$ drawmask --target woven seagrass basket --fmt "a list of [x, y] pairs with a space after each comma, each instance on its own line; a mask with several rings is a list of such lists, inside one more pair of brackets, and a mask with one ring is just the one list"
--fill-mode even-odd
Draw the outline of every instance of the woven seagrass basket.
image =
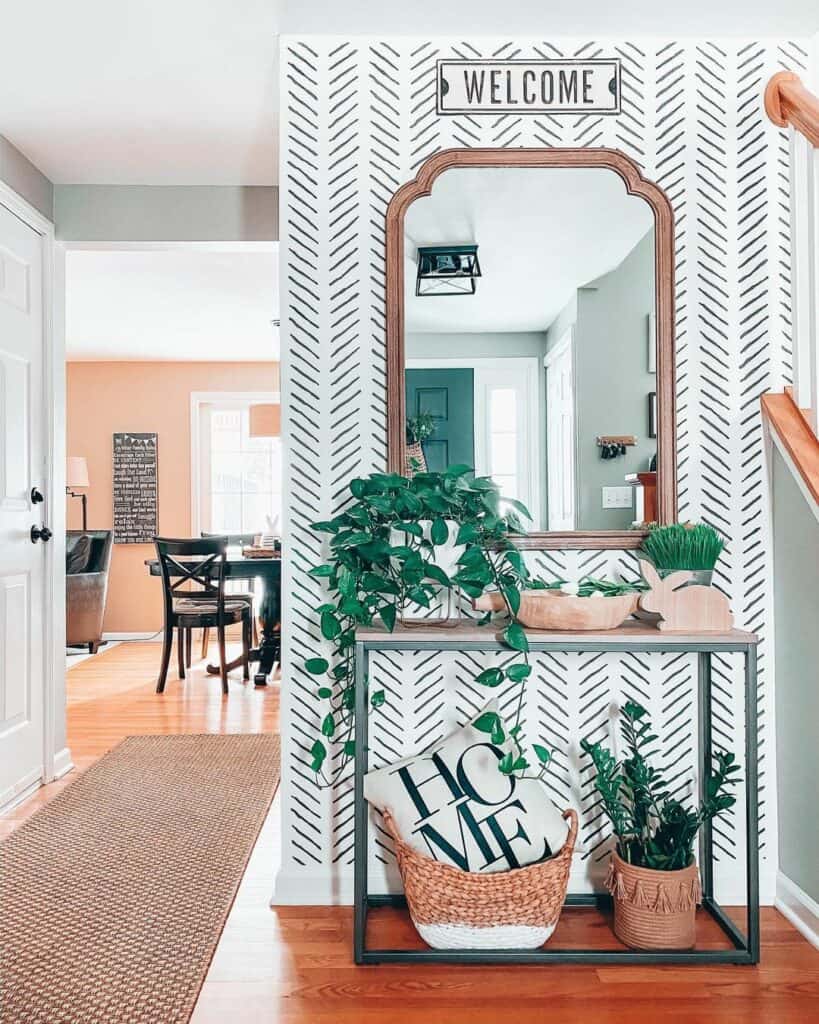
[[677, 871], [661, 871], [632, 865], [622, 860], [616, 852], [612, 853], [606, 887], [612, 896], [614, 904], [614, 933], [628, 947], [640, 950], [690, 950], [695, 944], [695, 923], [696, 907], [701, 898], [699, 875], [696, 863]]
[[534, 949], [544, 944], [554, 931], [565, 899], [572, 856], [577, 834], [578, 820], [576, 812], [570, 808], [562, 813], [569, 822], [569, 831], [562, 849], [550, 859], [518, 869], [488, 874], [471, 873], [430, 859], [401, 840], [390, 813], [383, 812], [385, 826], [393, 840], [411, 919], [423, 940], [435, 949]]

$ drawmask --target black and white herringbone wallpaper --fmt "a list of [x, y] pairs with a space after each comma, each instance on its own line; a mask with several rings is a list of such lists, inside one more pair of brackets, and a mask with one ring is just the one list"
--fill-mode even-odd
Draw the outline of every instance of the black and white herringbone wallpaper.
[[[282, 145], [281, 176], [283, 348], [289, 503], [285, 571], [285, 666], [282, 701], [284, 850], [277, 899], [313, 903], [350, 897], [353, 816], [350, 784], [319, 792], [308, 766], [319, 713], [315, 681], [300, 664], [321, 643], [313, 608], [320, 600], [320, 586], [305, 573], [321, 557], [322, 545], [308, 525], [345, 505], [349, 477], [384, 467], [386, 455], [384, 264], [384, 216], [391, 194], [435, 151], [454, 146], [608, 146], [623, 150], [666, 190], [675, 211], [678, 481], [680, 516], [711, 521], [730, 538], [716, 581], [730, 595], [738, 625], [760, 632], [762, 900], [773, 895], [773, 859], [766, 855], [775, 830], [770, 552], [759, 394], [789, 381], [791, 366], [787, 140], [766, 121], [760, 100], [772, 72], [806, 66], [806, 47], [798, 42], [619, 40], [584, 41], [307, 38], [282, 40]], [[557, 804], [571, 803], [583, 811], [576, 885], [590, 884], [607, 834], [578, 750], [578, 737], [608, 728], [613, 702], [635, 695], [652, 709], [662, 740], [667, 776], [684, 790], [691, 775], [696, 743], [694, 662], [686, 656], [542, 655], [527, 690], [526, 732], [557, 751], [550, 782]], [[617, 116], [436, 116], [435, 61], [444, 57], [562, 57], [618, 56], [622, 61], [622, 113]], [[476, 655], [438, 657], [420, 653], [404, 657], [382, 654], [372, 668], [390, 698], [372, 722], [373, 763], [384, 763], [430, 742], [481, 705], [487, 696], [472, 685]], [[742, 688], [738, 662], [719, 657], [714, 671], [717, 743], [742, 751]], [[733, 819], [717, 826], [719, 896], [741, 900], [743, 845], [741, 805]], [[539, 572], [569, 575], [634, 567], [628, 552], [565, 551], [534, 554]], [[374, 828], [372, 871], [392, 873], [389, 846]]]

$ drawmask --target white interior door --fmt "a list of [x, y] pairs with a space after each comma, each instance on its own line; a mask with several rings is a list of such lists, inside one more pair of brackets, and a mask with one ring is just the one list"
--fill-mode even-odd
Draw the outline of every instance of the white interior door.
[[575, 530], [576, 506], [575, 482], [576, 476], [573, 359], [570, 331], [546, 358], [547, 442], [547, 475], [548, 529], [554, 531]]
[[32, 542], [31, 526], [41, 526], [44, 503], [33, 501], [32, 490], [44, 491], [45, 472], [44, 383], [44, 340], [42, 306], [43, 264], [41, 236], [0, 204], [0, 807], [41, 780], [44, 769], [44, 608], [46, 561], [44, 541]]
[[530, 529], [539, 531], [541, 518], [541, 450], [540, 439], [542, 428], [538, 415], [538, 386], [539, 359], [530, 357], [474, 361], [475, 469], [478, 474], [490, 475], [498, 486], [503, 496], [521, 501], [531, 513], [531, 521], [526, 525]]

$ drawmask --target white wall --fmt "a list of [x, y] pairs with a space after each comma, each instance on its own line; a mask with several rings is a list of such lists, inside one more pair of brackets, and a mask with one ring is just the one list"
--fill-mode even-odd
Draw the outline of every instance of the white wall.
[[[310, 751], [322, 712], [314, 680], [301, 665], [320, 645], [313, 608], [323, 600], [322, 587], [306, 573], [323, 555], [322, 541], [309, 527], [345, 505], [349, 477], [384, 467], [386, 450], [384, 318], [384, 213], [393, 191], [416, 174], [425, 157], [450, 146], [609, 146], [623, 150], [667, 191], [675, 216], [678, 492], [680, 517], [710, 520], [731, 539], [716, 578], [730, 596], [738, 625], [760, 633], [762, 899], [772, 901], [776, 861], [776, 807], [772, 725], [773, 685], [769, 638], [772, 628], [771, 553], [766, 543], [767, 505], [759, 394], [789, 381], [791, 352], [787, 208], [787, 138], [766, 120], [760, 97], [772, 72], [805, 64], [807, 47], [791, 41], [741, 39], [603, 38], [585, 38], [285, 38], [282, 45], [282, 201], [285, 430], [289, 447], [288, 488], [291, 498], [285, 550], [285, 666], [282, 699], [284, 852], [277, 896], [292, 903], [349, 899], [352, 864], [352, 797], [348, 781], [331, 794], [317, 790], [309, 769]], [[665, 773], [682, 787], [691, 778], [696, 748], [696, 682], [694, 660], [663, 657], [592, 658], [574, 655], [537, 665], [527, 691], [526, 733], [558, 751], [550, 781], [556, 801], [581, 808], [581, 881], [585, 886], [601, 852], [589, 785], [580, 785], [578, 738], [607, 725], [612, 704], [638, 694], [648, 705], [661, 738]], [[435, 112], [435, 61], [446, 56], [569, 56], [594, 52], [623, 60], [623, 112], [615, 117], [438, 117]], [[389, 679], [380, 665], [373, 671], [391, 695], [372, 722], [373, 763], [390, 760], [437, 739], [454, 720], [463, 719], [485, 696], [471, 688], [472, 661], [416, 656], [405, 657]], [[742, 686], [738, 658], [715, 659], [716, 744], [742, 752]], [[742, 902], [743, 803], [718, 828], [717, 896], [725, 902]], [[531, 562], [543, 575], [634, 571], [629, 552], [553, 551], [533, 554]], [[376, 886], [392, 857], [382, 849], [373, 863]]]
[[0, 134], [0, 179], [16, 192], [48, 220], [53, 220], [53, 185], [26, 156], [4, 137]]

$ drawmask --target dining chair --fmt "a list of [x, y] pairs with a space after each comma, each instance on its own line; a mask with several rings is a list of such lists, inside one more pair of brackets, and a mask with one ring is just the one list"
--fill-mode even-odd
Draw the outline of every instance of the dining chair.
[[180, 680], [185, 678], [186, 653], [189, 659], [191, 630], [216, 628], [217, 632], [223, 694], [228, 694], [228, 684], [225, 627], [240, 622], [242, 626], [243, 674], [245, 680], [250, 678], [249, 667], [252, 609], [247, 600], [225, 594], [225, 571], [228, 540], [225, 536], [206, 538], [154, 538], [163, 586], [164, 608], [164, 636], [161, 666], [156, 692], [164, 692], [175, 628], [177, 632], [178, 671]]
[[[241, 582], [247, 584], [248, 591], [236, 590], [228, 590], [229, 599], [244, 599], [250, 604], [252, 611], [252, 642], [254, 647], [258, 647], [259, 642], [255, 609], [255, 588], [253, 578]], [[243, 534], [216, 534], [202, 531], [201, 537], [206, 538], [221, 536], [227, 537], [228, 547], [239, 547], [252, 546], [258, 534], [249, 533]], [[209, 645], [209, 630], [206, 626], [202, 631], [201, 646], [201, 658], [206, 658]], [[187, 663], [190, 668], [190, 659], [191, 639], [189, 633], [186, 641], [187, 651]], [[231, 581], [227, 581], [229, 587]]]

